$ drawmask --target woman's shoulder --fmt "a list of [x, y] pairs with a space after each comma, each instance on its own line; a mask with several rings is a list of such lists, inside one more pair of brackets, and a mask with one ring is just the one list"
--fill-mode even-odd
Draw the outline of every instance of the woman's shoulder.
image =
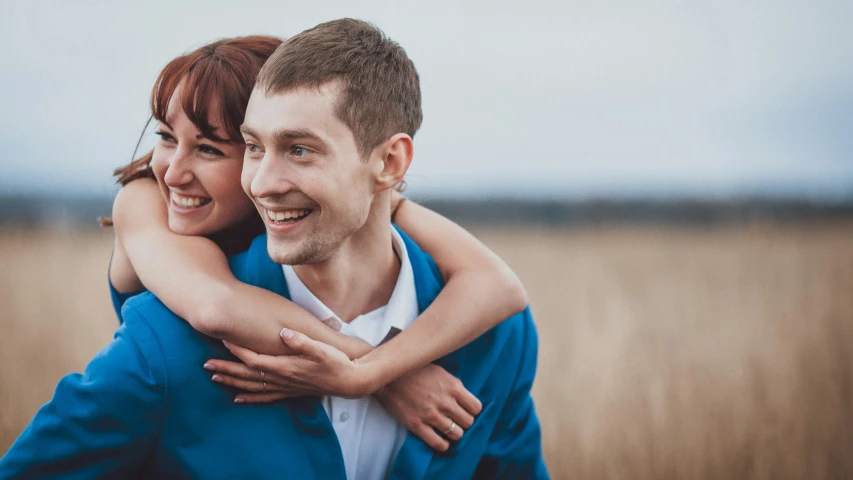
[[137, 211], [143, 206], [150, 203], [151, 201], [162, 202], [161, 195], [156, 180], [149, 178], [140, 178], [132, 181], [122, 187], [116, 195], [113, 204], [112, 216], [114, 223], [118, 218], [119, 222], [125, 216]]
[[144, 289], [126, 292], [121, 292], [116, 289], [112, 282], [108, 279], [109, 288], [111, 297], [112, 303], [120, 324], [124, 322], [121, 313], [122, 308], [127, 301], [132, 298], [147, 291]]
[[146, 291], [135, 272], [120, 243], [115, 240], [113, 250], [108, 270], [108, 281], [112, 303], [121, 324], [122, 318], [120, 312], [122, 307], [127, 300], [132, 297]]

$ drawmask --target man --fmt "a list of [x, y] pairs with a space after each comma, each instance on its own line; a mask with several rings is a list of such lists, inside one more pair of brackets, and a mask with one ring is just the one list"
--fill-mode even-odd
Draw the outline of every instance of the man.
[[[203, 336], [172, 314], [151, 294], [129, 300], [123, 311], [125, 322], [113, 342], [87, 367], [86, 384], [63, 386], [0, 464], [0, 477], [23, 476], [185, 478], [483, 478], [539, 478], [547, 476], [542, 459], [538, 423], [529, 393], [535, 369], [536, 337], [529, 310], [514, 316], [469, 345], [438, 362], [481, 399], [484, 408], [473, 425], [447, 453], [435, 454], [369, 399], [334, 399], [300, 398], [267, 405], [234, 405], [231, 393], [207, 379], [199, 365], [210, 358], [231, 358], [218, 341]], [[284, 295], [321, 316], [347, 323], [358, 336], [382, 335], [388, 309], [405, 318], [424, 310], [441, 290], [441, 278], [430, 258], [390, 223], [390, 189], [404, 177], [412, 158], [412, 137], [422, 121], [417, 73], [402, 49], [364, 21], [342, 20], [323, 24], [288, 40], [264, 66], [250, 101], [243, 130], [247, 146], [242, 183], [266, 221], [267, 234], [258, 238], [249, 250], [229, 261], [237, 279]], [[271, 359], [252, 364], [274, 374], [280, 364]], [[318, 346], [300, 336], [288, 339], [295, 347]]]

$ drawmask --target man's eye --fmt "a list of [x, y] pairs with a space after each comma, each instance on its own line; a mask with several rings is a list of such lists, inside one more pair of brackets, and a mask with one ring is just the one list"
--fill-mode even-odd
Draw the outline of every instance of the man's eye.
[[296, 146], [294, 146], [291, 151], [294, 155], [298, 157], [302, 157], [307, 156], [310, 152], [307, 148]]
[[252, 153], [259, 153], [261, 150], [260, 146], [257, 145], [252, 143], [247, 143], [246, 146], [247, 151], [251, 152]]

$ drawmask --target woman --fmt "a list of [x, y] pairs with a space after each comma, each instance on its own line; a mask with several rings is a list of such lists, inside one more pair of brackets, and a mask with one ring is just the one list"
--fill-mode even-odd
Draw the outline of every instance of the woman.
[[[116, 237], [109, 277], [116, 309], [131, 295], [149, 288], [163, 303], [202, 333], [266, 354], [291, 354], [276, 334], [285, 327], [338, 348], [357, 363], [362, 373], [346, 380], [347, 384], [332, 384], [322, 392], [331, 395], [380, 393], [375, 394], [399, 421], [436, 450], [447, 450], [449, 440], [458, 440], [480, 410], [480, 403], [442, 368], [426, 364], [466, 344], [526, 305], [526, 294], [508, 267], [464, 230], [436, 214], [398, 197], [393, 216], [397, 224], [434, 257], [447, 284], [432, 306], [410, 327], [377, 349], [329, 328], [302, 308], [270, 292], [238, 282], [229, 269], [226, 255], [244, 250], [263, 229], [262, 220], [239, 184], [245, 147], [239, 130], [257, 72], [281, 40], [257, 36], [220, 40], [174, 60], [163, 69], [152, 92], [151, 105], [160, 138], [152, 152], [116, 172], [123, 187], [115, 200], [113, 215]], [[239, 395], [235, 401], [268, 401], [295, 393], [268, 396]], [[422, 395], [429, 383], [431, 395]]]

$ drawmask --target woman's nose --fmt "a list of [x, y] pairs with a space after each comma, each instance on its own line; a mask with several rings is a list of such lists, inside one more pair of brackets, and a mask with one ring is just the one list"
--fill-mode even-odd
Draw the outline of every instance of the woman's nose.
[[193, 175], [191, 167], [191, 157], [190, 153], [178, 148], [171, 160], [164, 176], [164, 182], [171, 187], [176, 187], [186, 185], [193, 181]]

